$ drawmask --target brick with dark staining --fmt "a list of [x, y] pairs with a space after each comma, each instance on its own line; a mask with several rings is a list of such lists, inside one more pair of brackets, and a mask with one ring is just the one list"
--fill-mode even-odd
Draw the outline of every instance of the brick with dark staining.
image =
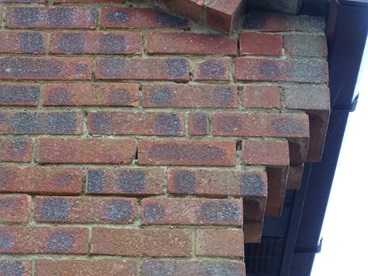
[[19, 38], [19, 49], [21, 53], [42, 53], [45, 51], [44, 44], [44, 38], [41, 33], [29, 32], [24, 32]]
[[41, 217], [43, 221], [48, 221], [52, 222], [61, 221], [66, 221], [69, 215], [69, 211], [70, 209], [68, 201], [62, 198], [58, 198], [48, 197], [43, 202], [41, 208]]
[[203, 220], [215, 223], [223, 222], [226, 223], [233, 222], [237, 222], [239, 219], [240, 214], [241, 216], [241, 212], [238, 207], [238, 206], [233, 203], [229, 202], [222, 202], [216, 201], [218, 202], [207, 202], [202, 205], [200, 215]]
[[70, 103], [70, 93], [66, 88], [60, 87], [56, 87], [58, 88], [54, 88], [49, 94], [47, 99], [49, 103], [49, 104], [53, 104], [58, 105], [56, 104], [65, 105], [69, 103]]
[[206, 77], [220, 78], [224, 76], [226, 73], [226, 69], [224, 66], [223, 62], [221, 60], [217, 60], [211, 59], [213, 60], [208, 60], [201, 63], [199, 67], [200, 73], [201, 76]]
[[21, 134], [25, 134], [40, 133], [42, 130], [42, 117], [39, 115], [41, 114], [33, 113], [22, 112], [14, 115], [10, 121], [10, 125], [13, 133]]
[[161, 113], [158, 117], [157, 117], [155, 125], [155, 129], [158, 133], [169, 136], [177, 136], [180, 132], [181, 128], [181, 124], [182, 124], [180, 116], [174, 113], [168, 114]]
[[224, 107], [231, 106], [231, 105], [234, 101], [234, 94], [230, 86], [219, 86], [214, 89], [214, 95], [213, 100], [217, 106]]
[[70, 25], [76, 20], [76, 13], [74, 9], [73, 8], [65, 7], [57, 7], [50, 9], [47, 14], [47, 23], [53, 27], [61, 27], [65, 26]]
[[106, 58], [101, 60], [100, 59], [100, 63], [101, 73], [106, 76], [111, 77], [116, 77], [120, 75], [126, 62], [125, 59], [117, 58]]
[[117, 184], [117, 185], [121, 191], [131, 193], [138, 192], [144, 190], [144, 189], [146, 185], [145, 175], [143, 172], [139, 171], [124, 171], [126, 172], [121, 172], [118, 177]]
[[306, 127], [303, 123], [302, 121], [290, 118], [277, 118], [279, 119], [274, 119], [271, 124], [274, 130], [281, 135], [286, 135], [292, 133], [298, 134], [302, 134], [306, 132]]
[[123, 10], [116, 9], [115, 11], [111, 11], [106, 14], [106, 17], [109, 22], [114, 23], [120, 23], [118, 24], [124, 23], [128, 21], [130, 17], [129, 13]]
[[106, 186], [107, 185], [105, 172], [100, 170], [90, 170], [88, 171], [87, 184], [87, 191], [90, 192], [101, 192]]
[[108, 202], [107, 213], [107, 219], [110, 221], [122, 223], [127, 222], [131, 219], [133, 212], [133, 207], [131, 202], [126, 200], [122, 200], [118, 199], [120, 200], [112, 200]]
[[111, 129], [111, 119], [109, 115], [106, 113], [102, 112], [100, 113], [92, 113], [91, 118], [91, 122], [94, 132], [100, 133], [101, 132], [106, 133], [110, 133]]
[[255, 173], [244, 173], [241, 178], [240, 186], [241, 192], [242, 194], [252, 196], [258, 196], [264, 192], [266, 184], [260, 175]]
[[11, 175], [9, 171], [5, 168], [4, 168], [0, 170], [0, 188], [5, 187], [10, 181]]
[[193, 112], [195, 113], [190, 113], [189, 122], [189, 134], [192, 135], [207, 135], [208, 133], [208, 125], [209, 127], [208, 115], [205, 113], [197, 112]]
[[21, 137], [17, 137], [17, 138], [12, 139], [9, 145], [7, 150], [8, 150], [11, 156], [15, 158], [18, 157], [22, 156], [27, 152], [28, 148], [28, 140], [25, 138]]
[[48, 238], [48, 242], [47, 247], [51, 252], [56, 253], [69, 253], [72, 251], [75, 240], [75, 234], [73, 231], [65, 230], [59, 230], [51, 233], [50, 234]]
[[157, 24], [163, 27], [184, 27], [188, 25], [188, 21], [187, 19], [183, 19], [173, 15], [163, 12], [158, 12], [157, 15], [156, 20]]
[[39, 99], [40, 93], [40, 87], [34, 85], [8, 84], [0, 85], [0, 105], [33, 105], [31, 106], [37, 105]]
[[60, 36], [58, 41], [58, 45], [61, 50], [68, 53], [74, 53], [72, 54], [79, 53], [83, 53], [85, 46], [86, 41], [83, 35], [79, 33], [65, 33]]
[[190, 194], [194, 191], [196, 183], [196, 177], [194, 173], [189, 171], [180, 171], [174, 174], [174, 183], [177, 190], [181, 193], [186, 194]]
[[3, 252], [9, 249], [13, 246], [14, 243], [13, 238], [11, 233], [5, 230], [6, 231], [1, 231], [0, 229], [0, 252], [3, 251]]
[[243, 23], [243, 29], [251, 30], [256, 29], [260, 29], [266, 25], [266, 17], [264, 14], [263, 16], [259, 14], [257, 16], [255, 13], [251, 13], [245, 17]]
[[149, 203], [151, 204], [147, 204], [144, 209], [144, 215], [145, 221], [149, 222], [148, 223], [163, 219], [165, 215], [165, 208], [163, 205], [156, 203]]
[[154, 105], [161, 106], [167, 106], [171, 104], [173, 100], [174, 95], [172, 90], [166, 87], [159, 87], [155, 88], [153, 95], [150, 99]]
[[184, 75], [187, 72], [188, 68], [189, 65], [187, 60], [183, 58], [170, 58], [165, 60], [166, 65], [171, 76], [176, 77], [180, 77]]
[[77, 118], [75, 113], [55, 112], [56, 113], [51, 113], [47, 118], [46, 125], [46, 129], [47, 133], [54, 134], [65, 134], [72, 133], [76, 130], [77, 126]]
[[15, 8], [13, 11], [13, 19], [15, 22], [15, 23], [19, 25], [30, 26], [34, 25], [39, 19], [40, 12], [38, 8], [34, 7], [23, 7], [21, 8]]
[[109, 96], [110, 101], [112, 106], [120, 106], [130, 104], [132, 101], [130, 92], [126, 89], [112, 89]]
[[260, 65], [259, 69], [259, 73], [264, 76], [272, 78], [279, 77], [283, 74], [282, 70], [279, 66], [281, 65], [277, 62], [279, 61], [263, 61]]
[[99, 40], [99, 48], [101, 53], [106, 54], [110, 54], [121, 53], [125, 51], [127, 47], [126, 40], [125, 42], [125, 37], [121, 35], [117, 35], [107, 34], [106, 35], [102, 35], [100, 39]]
[[24, 261], [18, 260], [0, 260], [0, 275], [7, 276], [19, 276], [30, 275], [30, 271], [28, 270], [26, 273], [25, 263]]
[[76, 64], [75, 68], [75, 72], [78, 74], [84, 74], [86, 73], [88, 69], [88, 65], [84, 63], [78, 63], [80, 64]]

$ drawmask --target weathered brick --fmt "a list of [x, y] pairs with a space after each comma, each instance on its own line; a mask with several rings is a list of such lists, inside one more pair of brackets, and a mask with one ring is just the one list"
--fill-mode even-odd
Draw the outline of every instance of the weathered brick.
[[261, 136], [280, 137], [309, 137], [309, 120], [307, 115], [300, 113], [296, 114], [262, 113], [217, 113], [213, 115], [213, 132], [215, 136], [256, 136], [263, 137]]
[[10, 83], [4, 83], [0, 85], [0, 106], [37, 106], [38, 104], [40, 93], [40, 85], [38, 84], [16, 83], [18, 84]]
[[185, 276], [189, 275], [193, 276], [208, 275], [218, 275], [245, 276], [245, 264], [243, 261], [239, 262], [227, 261], [204, 261], [182, 260], [168, 260], [152, 259], [150, 260], [144, 260], [142, 267], [142, 276], [166, 275]]
[[138, 105], [138, 94], [139, 88], [138, 84], [130, 83], [46, 83], [44, 87], [44, 96], [43, 105], [50, 106], [123, 106], [134, 107]]
[[327, 44], [325, 35], [313, 34], [285, 34], [284, 37], [284, 42], [285, 54], [289, 56], [306, 57], [327, 57]]
[[137, 199], [129, 198], [107, 197], [109, 198], [98, 197], [54, 197], [35, 197], [35, 221], [40, 222], [61, 223], [59, 222], [74, 223], [97, 223], [128, 224], [133, 223], [137, 215]]
[[196, 230], [196, 253], [198, 256], [219, 257], [237, 257], [244, 258], [244, 245], [243, 243], [244, 239], [242, 230], [233, 230], [205, 229]]
[[9, 7], [7, 10], [6, 26], [12, 28], [39, 28], [43, 29], [48, 28], [60, 28], [64, 29], [73, 28], [85, 28], [92, 29], [96, 27], [97, 15], [96, 9], [91, 7], [73, 7], [69, 6], [49, 7], [37, 7], [33, 6], [31, 7]]
[[209, 119], [207, 114], [203, 112], [191, 112], [189, 115], [189, 134], [192, 135], [199, 136], [203, 136], [208, 135], [209, 123]]
[[63, 260], [59, 259], [55, 260], [47, 259], [38, 259], [35, 263], [35, 274], [38, 276], [63, 275], [81, 275], [96, 276], [109, 274], [110, 275], [131, 276], [137, 274], [137, 262], [134, 260], [101, 259], [81, 260]]
[[0, 195], [0, 223], [17, 223], [28, 222], [31, 208], [31, 197], [24, 195]]
[[243, 215], [245, 220], [258, 221], [263, 221], [263, 220], [265, 213], [267, 201], [271, 199], [266, 200], [268, 199], [264, 198], [259, 198], [261, 197], [255, 198], [250, 197], [248, 198], [244, 198], [243, 203]]
[[82, 134], [83, 128], [83, 114], [80, 112], [48, 112], [40, 111], [42, 112], [26, 111], [1, 111], [0, 114], [1, 121], [0, 122], [0, 134]]
[[97, 111], [97, 112], [88, 112], [88, 120], [87, 122], [89, 133], [94, 134], [125, 135], [146, 135], [169, 136], [184, 136], [185, 120], [184, 113], [152, 112], [111, 112]]
[[22, 54], [30, 53], [34, 54], [45, 53], [45, 48], [46, 34], [42, 32], [30, 32], [2, 31], [0, 34], [0, 41], [3, 41], [0, 45], [0, 53], [24, 53]]
[[200, 33], [189, 33], [185, 32], [179, 33], [174, 33], [156, 32], [156, 33], [147, 33], [147, 50], [148, 54], [181, 54], [204, 55], [209, 55], [213, 54], [218, 55], [237, 55], [237, 41], [227, 36], [216, 34]]
[[287, 166], [290, 164], [289, 155], [289, 148], [287, 140], [263, 139], [246, 139], [242, 141], [242, 159], [243, 163], [247, 164], [256, 165], [279, 166]]
[[225, 58], [211, 58], [196, 64], [194, 68], [194, 79], [197, 80], [221, 80], [228, 81], [229, 79], [229, 60]]
[[125, 2], [125, 0], [97, 0], [99, 1], [93, 0], [54, 0], [53, 3], [86, 3], [117, 3], [121, 4]]
[[243, 104], [243, 107], [248, 108], [280, 108], [280, 87], [276, 86], [262, 86], [250, 85], [246, 85], [243, 89], [243, 96], [242, 100]]
[[261, 242], [263, 226], [263, 222], [259, 221], [245, 221], [243, 226], [244, 236], [244, 243], [259, 243]]
[[0, 275], [9, 276], [13, 275], [20, 276], [31, 276], [32, 274], [32, 265], [31, 260], [24, 260], [16, 259], [10, 258], [12, 259], [4, 259], [0, 260]]
[[38, 227], [28, 226], [24, 227], [18, 226], [0, 226], [0, 253], [17, 254], [86, 254], [88, 250], [88, 229], [79, 227]]
[[32, 167], [28, 166], [26, 167], [4, 166], [0, 168], [0, 192], [24, 193], [39, 194], [79, 194], [82, 190], [82, 169], [75, 167], [46, 167], [42, 166]]
[[315, 111], [329, 111], [330, 107], [330, 95], [328, 87], [324, 85], [295, 85], [291, 86], [284, 86], [286, 107], [289, 109], [296, 109], [308, 111], [308, 110]]
[[97, 58], [96, 77], [98, 79], [104, 79], [141, 80], [162, 80], [183, 81], [181, 82], [189, 81], [189, 61], [185, 58], [137, 58], [133, 59], [119, 58]]
[[113, 139], [91, 138], [38, 138], [36, 141], [37, 148], [36, 153], [36, 161], [43, 164], [48, 163], [87, 163], [120, 164], [124, 164], [131, 163], [135, 155], [135, 144], [133, 139]]
[[61, 57], [40, 57], [36, 58], [28, 57], [13, 57], [0, 57], [0, 78], [4, 79], [17, 80], [90, 80], [92, 77], [92, 59], [84, 57], [67, 57], [69, 58]]
[[229, 225], [242, 225], [243, 220], [242, 201], [240, 200], [216, 199], [199, 199], [177, 198], [146, 198], [142, 200], [142, 223], [146, 225]]
[[175, 229], [171, 230], [165, 229], [117, 229], [97, 227], [92, 229], [91, 250], [90, 250], [92, 254], [131, 256], [137, 257], [138, 256], [163, 257], [167, 256], [171, 257], [190, 256], [192, 244], [191, 239], [191, 231]]
[[289, 167], [289, 171], [287, 183], [287, 188], [290, 189], [299, 189], [301, 184], [302, 178], [303, 177], [304, 165], [301, 165], [297, 166], [291, 166]]
[[48, 1], [46, 0], [25, 0], [27, 1], [23, 0], [0, 0], [0, 3], [22, 3], [20, 4], [27, 3], [44, 3]]
[[243, 28], [249, 30], [255, 30], [271, 32], [295, 31], [310, 32], [317, 32], [325, 30], [325, 19], [321, 17], [302, 15], [296, 16], [292, 16], [279, 13], [275, 13], [256, 11], [252, 11], [247, 14], [244, 20], [243, 24]]
[[266, 209], [265, 214], [267, 216], [281, 216], [287, 184], [288, 167], [267, 167], [268, 183], [268, 197]]
[[52, 32], [50, 38], [50, 52], [55, 54], [64, 53], [81, 54], [79, 53], [92, 54], [117, 54], [121, 55], [136, 54], [141, 54], [142, 35], [138, 32]]
[[0, 162], [30, 162], [32, 159], [32, 146], [31, 139], [23, 137], [9, 137], [4, 138], [0, 138]]
[[190, 18], [196, 21], [200, 21], [201, 17], [202, 4], [203, 5], [204, 4], [204, 0], [183, 0], [176, 2], [176, 10], [178, 13]]
[[142, 107], [173, 107], [202, 108], [237, 108], [237, 87], [234, 85], [214, 85], [210, 84], [206, 85], [192, 85], [170, 84], [158, 84], [156, 85], [148, 84], [143, 86], [143, 96]]
[[261, 55], [280, 56], [282, 53], [282, 35], [278, 34], [268, 34], [262, 33], [251, 32], [247, 33], [240, 33], [240, 55]]
[[236, 162], [236, 141], [224, 141], [202, 140], [179, 141], [167, 140], [140, 140], [138, 147], [138, 163], [141, 165], [180, 165], [203, 166], [234, 166]]
[[261, 171], [251, 171], [215, 169], [190, 169], [170, 168], [168, 171], [168, 192], [175, 194], [191, 194], [201, 196], [217, 196], [221, 197], [230, 196], [253, 197], [267, 197], [267, 176], [265, 172]]
[[131, 168], [127, 169], [117, 168], [113, 168], [109, 169], [96, 167], [89, 167], [87, 174], [87, 182], [86, 193], [91, 194], [114, 194], [137, 195], [157, 195], [163, 193], [163, 180], [164, 170], [161, 168]]
[[102, 8], [101, 21], [101, 27], [106, 28], [168, 28], [189, 29], [189, 21], [173, 15], [153, 9], [149, 8], [126, 8], [106, 7]]
[[237, 81], [286, 81], [297, 82], [320, 83], [328, 83], [328, 66], [326, 61], [322, 60], [303, 60], [299, 59], [283, 60], [264, 59], [244, 58], [237, 58], [235, 61], [235, 77]]

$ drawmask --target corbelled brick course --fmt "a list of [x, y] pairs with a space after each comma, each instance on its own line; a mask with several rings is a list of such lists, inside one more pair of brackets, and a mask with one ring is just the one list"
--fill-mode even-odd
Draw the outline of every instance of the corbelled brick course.
[[0, 0], [0, 106], [0, 275], [120, 275], [139, 276], [162, 275], [245, 275], [243, 242], [260, 242], [264, 217], [281, 215], [286, 188], [299, 189], [305, 161], [318, 161], [321, 156], [329, 115], [329, 99], [326, 43], [324, 33], [324, 22], [318, 17], [292, 16], [252, 11], [246, 15], [242, 27], [239, 20], [244, 14], [244, 1], [162, 0], [139, 1], [41, 0]]

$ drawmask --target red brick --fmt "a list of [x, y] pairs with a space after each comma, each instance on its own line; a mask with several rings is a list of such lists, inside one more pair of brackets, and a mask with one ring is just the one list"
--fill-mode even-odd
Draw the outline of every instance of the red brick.
[[284, 37], [284, 42], [285, 54], [288, 56], [313, 57], [327, 57], [327, 44], [325, 35], [313, 34], [285, 34]]
[[173, 257], [190, 256], [192, 248], [191, 235], [191, 231], [175, 229], [171, 230], [165, 229], [117, 229], [97, 227], [92, 229], [91, 250], [91, 254], [107, 255], [136, 256], [163, 257]]
[[197, 80], [221, 80], [228, 81], [229, 79], [229, 60], [225, 58], [215, 58], [211, 59], [207, 59], [204, 61], [196, 64], [194, 68], [194, 79]]
[[99, 111], [97, 112], [89, 112], [87, 122], [89, 133], [94, 134], [123, 135], [145, 135], [168, 136], [184, 136], [185, 120], [184, 113], [150, 112], [109, 112]]
[[131, 168], [127, 169], [117, 168], [113, 168], [89, 167], [87, 174], [87, 182], [86, 193], [93, 194], [113, 194], [136, 195], [157, 195], [163, 193], [163, 182], [164, 170], [158, 167], [152, 168]]
[[4, 259], [0, 260], [0, 275], [5, 275], [5, 276], [9, 275], [30, 276], [32, 275], [32, 264], [31, 260], [23, 260], [11, 258], [9, 259]]
[[249, 30], [255, 30], [271, 32], [297, 31], [308, 32], [317, 32], [325, 30], [325, 19], [322, 17], [309, 16], [305, 15], [296, 16], [292, 16], [279, 13], [275, 13], [258, 11], [252, 11], [246, 16], [243, 24], [243, 28]]
[[287, 184], [288, 167], [283, 167], [275, 168], [267, 167], [268, 183], [268, 197], [265, 215], [268, 216], [281, 216]]
[[80, 112], [62, 112], [28, 111], [0, 111], [0, 116], [2, 119], [0, 123], [0, 134], [82, 134], [83, 128], [83, 114]]
[[3, 41], [0, 45], [0, 53], [24, 53], [22, 54], [30, 53], [34, 54], [45, 53], [45, 48], [46, 34], [42, 32], [28, 32], [2, 31], [0, 34], [0, 41]]
[[133, 139], [113, 139], [91, 138], [38, 138], [36, 141], [37, 148], [36, 153], [36, 161], [42, 164], [49, 163], [90, 163], [97, 164], [95, 163], [112, 164], [124, 164], [131, 163], [135, 155], [135, 144]]
[[128, 28], [126, 29], [135, 28], [167, 28], [171, 29], [175, 28], [180, 29], [189, 29], [189, 21], [167, 13], [156, 10], [158, 9], [144, 8], [125, 8], [107, 7], [102, 8], [101, 21], [101, 27], [106, 28]]
[[147, 33], [147, 50], [148, 54], [181, 54], [204, 55], [237, 55], [237, 41], [227, 36], [217, 34], [199, 33], [189, 33], [185, 32], [179, 33], [172, 33], [156, 32], [156, 33]]
[[48, 106], [121, 106], [134, 107], [138, 105], [138, 94], [139, 88], [138, 84], [130, 83], [46, 83], [44, 87], [44, 94], [43, 105]]
[[207, 114], [203, 112], [191, 112], [189, 115], [189, 134], [191, 135], [200, 136], [204, 136], [208, 135], [209, 125], [209, 119]]
[[211, 261], [204, 261], [182, 260], [171, 260], [149, 259], [143, 261], [142, 270], [142, 276], [163, 275], [188, 276], [187, 275], [195, 276], [208, 275], [213, 275], [218, 272], [222, 275], [241, 276], [245, 276], [245, 264], [243, 261], [239, 262], [229, 261], [219, 261], [215, 260]]
[[125, 0], [54, 0], [53, 3], [57, 3], [55, 4], [62, 3], [95, 3], [117, 3], [121, 4], [125, 2]]
[[243, 107], [248, 108], [280, 108], [280, 87], [276, 86], [265, 86], [245, 85], [243, 91], [243, 96], [242, 100], [243, 104]]
[[97, 15], [96, 9], [91, 7], [72, 7], [61, 6], [57, 7], [9, 7], [7, 10], [6, 26], [12, 28], [38, 28], [42, 29], [49, 28], [60, 28], [64, 29], [73, 28], [84, 28], [93, 29], [96, 27]]
[[196, 253], [198, 256], [219, 257], [237, 257], [244, 258], [244, 245], [243, 243], [244, 239], [242, 230], [231, 230], [209, 229], [201, 229], [196, 231]]
[[98, 79], [103, 79], [142, 80], [168, 80], [186, 82], [184, 81], [189, 81], [189, 61], [185, 58], [137, 58], [133, 59], [117, 58], [97, 58], [96, 77]]
[[202, 166], [234, 166], [236, 163], [236, 145], [235, 141], [224, 141], [202, 140], [179, 141], [169, 140], [140, 140], [138, 147], [138, 163], [141, 165], [179, 165]]
[[0, 191], [3, 192], [42, 194], [79, 194], [82, 190], [82, 169], [75, 167], [46, 167], [42, 166], [32, 167], [28, 166], [26, 167], [4, 166], [0, 168]]
[[121, 55], [136, 54], [141, 54], [142, 36], [140, 32], [52, 32], [50, 39], [50, 53], [57, 54], [62, 53], [81, 54], [79, 53], [90, 54], [117, 54]]
[[244, 222], [243, 230], [244, 232], [244, 243], [259, 243], [261, 242], [263, 226], [263, 222], [249, 221], [248, 221]]
[[137, 262], [134, 260], [100, 259], [80, 260], [62, 260], [40, 259], [35, 261], [35, 274], [38, 276], [63, 275], [86, 275], [90, 276], [109, 275], [132, 276], [137, 274]]
[[242, 159], [243, 163], [247, 164], [256, 165], [279, 166], [287, 166], [290, 164], [289, 155], [289, 148], [287, 140], [263, 139], [245, 139], [242, 143]]
[[262, 198], [254, 198], [248, 197], [250, 198], [244, 198], [243, 203], [243, 215], [245, 220], [258, 221], [263, 221], [264, 216], [265, 214], [266, 206], [267, 202], [272, 199]]
[[6, 57], [0, 57], [0, 78], [14, 80], [66, 80], [90, 80], [92, 77], [92, 59], [84, 57], [67, 57], [69, 58], [61, 57], [40, 57], [36, 58], [28, 57], [19, 57], [10, 56]]
[[291, 166], [289, 167], [289, 171], [287, 183], [287, 189], [299, 189], [301, 184], [302, 178], [303, 177], [304, 165], [300, 165], [298, 166]]
[[0, 3], [22, 3], [20, 4], [28, 3], [26, 4], [35, 3], [44, 3], [48, 1], [46, 0], [26, 0], [28, 1], [20, 0], [0, 0]]
[[220, 197], [230, 196], [253, 197], [267, 197], [267, 176], [265, 172], [261, 171], [226, 170], [222, 169], [190, 169], [170, 168], [168, 171], [168, 181], [167, 185], [169, 193], [178, 194], [186, 194], [209, 197], [219, 196]]
[[113, 224], [117, 223], [122, 224], [129, 224], [133, 223], [137, 215], [137, 199], [130, 198], [112, 197], [105, 198], [101, 197], [54, 197], [35, 197], [35, 222], [41, 222], [58, 223], [62, 222], [71, 223], [96, 223]]
[[214, 85], [210, 84], [206, 85], [197, 85], [165, 84], [158, 84], [156, 85], [148, 84], [143, 86], [143, 96], [142, 107], [176, 107], [199, 108], [237, 108], [237, 87], [234, 85]]
[[240, 33], [240, 55], [261, 55], [280, 56], [282, 53], [282, 36], [278, 34], [270, 34], [250, 32], [248, 33]]
[[2, 83], [0, 86], [0, 106], [37, 106], [38, 104], [40, 93], [40, 85], [31, 83]]
[[288, 113], [290, 114], [268, 113], [217, 113], [213, 115], [213, 134], [216, 136], [248, 136], [261, 137], [265, 136], [276, 137], [309, 137], [309, 120], [307, 115], [300, 113], [296, 114]]
[[177, 198], [146, 198], [141, 201], [142, 207], [142, 223], [146, 225], [234, 225], [232, 226], [242, 225], [243, 219], [242, 204], [242, 200], [214, 199], [199, 199]]
[[9, 137], [9, 136], [5, 138], [0, 138], [0, 162], [30, 162], [32, 159], [32, 146], [31, 139], [22, 137]]
[[178, 13], [190, 18], [196, 21], [200, 21], [201, 17], [202, 6], [204, 2], [204, 0], [181, 0], [176, 2], [176, 10]]
[[2, 243], [0, 250], [1, 253], [16, 254], [86, 254], [88, 250], [88, 229], [79, 227], [36, 227], [30, 226], [24, 227], [8, 226], [2, 226], [0, 229], [0, 236]]
[[24, 223], [28, 222], [31, 208], [31, 202], [32, 200], [30, 196], [22, 195], [0, 195], [0, 223]]
[[235, 77], [237, 81], [286, 81], [297, 82], [320, 83], [328, 83], [328, 66], [326, 61], [322, 60], [302, 60], [298, 59], [286, 60], [260, 59], [248, 58], [237, 58], [235, 61]]

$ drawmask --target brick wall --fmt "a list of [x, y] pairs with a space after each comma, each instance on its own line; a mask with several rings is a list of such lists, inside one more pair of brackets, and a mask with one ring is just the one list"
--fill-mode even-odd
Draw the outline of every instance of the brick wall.
[[246, 16], [242, 29], [226, 36], [181, 17], [165, 13], [147, 4], [116, 1], [56, 0], [49, 3], [44, 0], [34, 0], [27, 4], [16, 0], [0, 0], [1, 31], [0, 42], [0, 275], [245, 275], [243, 242], [257, 242], [260, 238], [264, 215], [280, 216], [286, 187], [298, 189], [305, 161], [319, 161], [329, 114], [328, 79], [323, 19], [302, 16], [295, 17], [253, 12]]

